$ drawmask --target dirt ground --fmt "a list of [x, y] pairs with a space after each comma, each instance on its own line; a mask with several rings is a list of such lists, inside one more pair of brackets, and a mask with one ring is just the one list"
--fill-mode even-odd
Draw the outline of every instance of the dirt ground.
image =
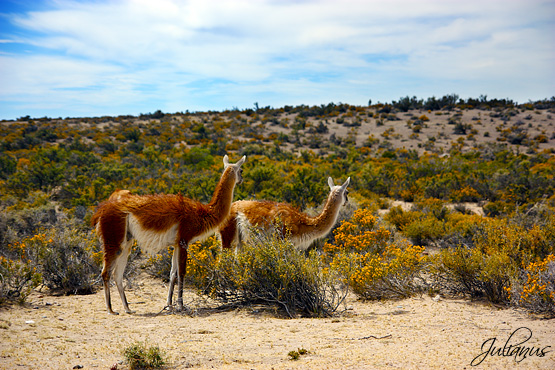
[[[336, 317], [317, 319], [284, 319], [267, 309], [253, 307], [223, 311], [203, 300], [192, 291], [184, 292], [189, 314], [160, 313], [165, 303], [166, 287], [161, 281], [142, 275], [135, 279], [133, 287], [127, 290], [131, 308], [137, 311], [134, 315], [124, 314], [115, 287], [112, 292], [114, 308], [123, 312], [118, 316], [107, 315], [102, 291], [86, 296], [52, 296], [34, 291], [25, 306], [0, 307], [0, 369], [109, 369], [114, 365], [119, 369], [127, 369], [122, 351], [127, 345], [140, 341], [159, 346], [167, 355], [170, 369], [406, 369], [470, 369], [473, 358], [485, 359], [474, 368], [483, 369], [555, 369], [555, 321], [534, 318], [519, 310], [499, 308], [485, 303], [424, 296], [399, 301], [365, 302], [349, 297], [342, 313]], [[309, 351], [297, 360], [292, 360], [288, 353], [301, 349]], [[496, 347], [505, 347], [505, 357], [498, 351], [486, 356], [492, 344]], [[521, 355], [514, 349], [518, 344]]]

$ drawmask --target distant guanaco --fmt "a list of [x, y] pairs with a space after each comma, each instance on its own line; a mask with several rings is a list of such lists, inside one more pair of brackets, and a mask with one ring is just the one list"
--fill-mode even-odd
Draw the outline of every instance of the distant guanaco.
[[170, 245], [174, 246], [167, 305], [171, 306], [176, 277], [178, 282], [177, 310], [183, 310], [183, 278], [186, 272], [187, 250], [189, 244], [207, 237], [217, 230], [221, 223], [228, 218], [231, 207], [235, 185], [243, 182], [241, 165], [247, 160], [245, 156], [234, 164], [229, 163], [228, 155], [223, 157], [224, 171], [217, 185], [211, 201], [206, 205], [179, 195], [135, 195], [127, 190], [119, 190], [113, 193], [108, 200], [100, 204], [92, 218], [92, 222], [102, 243], [104, 253], [102, 275], [107, 311], [112, 314], [118, 314], [112, 310], [109, 283], [111, 274], [113, 269], [114, 279], [126, 313], [134, 313], [130, 309], [124, 292], [123, 275], [134, 239], [138, 242], [140, 248], [152, 254], [156, 254]]
[[347, 187], [350, 182], [350, 177], [340, 186], [335, 186], [331, 176], [328, 180], [330, 191], [323, 209], [318, 216], [310, 217], [287, 204], [268, 201], [237, 201], [232, 204], [230, 215], [227, 221], [220, 226], [219, 231], [223, 249], [231, 248], [234, 244], [239, 249], [242, 242], [249, 241], [249, 234], [252, 228], [256, 227], [267, 231], [275, 228], [277, 222], [281, 227], [280, 232], [285, 236], [289, 237], [294, 246], [300, 250], [307, 250], [314, 240], [325, 237], [336, 223], [340, 208], [348, 201], [348, 192]]

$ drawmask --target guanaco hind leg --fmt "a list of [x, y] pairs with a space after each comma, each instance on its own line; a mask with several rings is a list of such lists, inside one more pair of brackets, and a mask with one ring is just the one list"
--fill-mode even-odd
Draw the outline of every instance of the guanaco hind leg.
[[131, 251], [132, 241], [125, 241], [121, 246], [119, 252], [114, 259], [106, 258], [106, 255], [104, 259], [103, 269], [101, 274], [103, 281], [106, 305], [108, 312], [117, 316], [118, 312], [113, 311], [111, 303], [110, 284], [109, 286], [111, 274], [113, 276], [126, 313], [134, 313], [130, 309], [125, 295], [123, 283], [123, 275], [127, 262], [128, 257]]
[[123, 243], [123, 249], [121, 254], [116, 258], [113, 274], [116, 285], [121, 299], [126, 313], [130, 314], [136, 312], [130, 310], [126, 296], [124, 291], [123, 278], [124, 273], [130, 253], [132, 248], [133, 240], [129, 240]]
[[174, 249], [174, 252], [172, 258], [172, 265], [170, 274], [169, 289], [168, 293], [167, 306], [172, 306], [173, 296], [176, 280], [178, 285], [177, 300], [177, 310], [182, 312], [183, 308], [183, 296], [184, 276], [186, 272], [187, 252], [187, 244], [183, 242], [180, 242], [180, 245]]
[[110, 279], [110, 275], [111, 265], [105, 260], [104, 259], [103, 269], [101, 274], [103, 281], [103, 285], [104, 289], [106, 306], [109, 313], [117, 315], [118, 313], [113, 311], [111, 303], [110, 288], [109, 283]]
[[178, 257], [177, 248], [175, 248], [172, 257], [171, 271], [169, 277], [169, 286], [167, 302], [167, 306], [170, 307], [172, 306], [173, 295], [175, 284], [177, 277], [177, 267], [178, 263], [177, 261]]

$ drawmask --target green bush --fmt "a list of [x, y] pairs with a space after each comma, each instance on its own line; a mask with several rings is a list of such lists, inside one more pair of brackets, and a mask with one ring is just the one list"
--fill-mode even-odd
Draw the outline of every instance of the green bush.
[[435, 256], [435, 262], [431, 270], [435, 285], [438, 290], [452, 294], [461, 294], [473, 297], [485, 297], [489, 300], [496, 303], [508, 303], [509, 297], [508, 290], [510, 286], [511, 279], [515, 276], [516, 268], [505, 253], [499, 252], [492, 254], [486, 254], [475, 248], [470, 249], [461, 246], [442, 250], [439, 255]]
[[89, 294], [94, 292], [94, 279], [100, 274], [100, 257], [101, 253], [95, 236], [91, 233], [86, 233], [73, 229], [71, 225], [65, 225], [61, 227], [49, 229], [43, 234], [38, 234], [34, 241], [34, 246], [37, 250], [37, 263], [40, 267], [43, 279], [43, 284], [52, 290], [66, 294]]
[[275, 233], [269, 234], [258, 233], [253, 229], [252, 245], [246, 245], [238, 252], [224, 251], [215, 259], [201, 249], [192, 254], [193, 265], [199, 273], [193, 280], [199, 290], [224, 303], [235, 305], [262, 304], [278, 307], [290, 317], [298, 315], [313, 317], [323, 317], [332, 315], [344, 300], [347, 291], [338, 290], [336, 277], [328, 269], [324, 269], [322, 259], [313, 251], [306, 255], [295, 248], [290, 242]]
[[161, 368], [166, 365], [167, 361], [165, 358], [166, 354], [157, 346], [148, 346], [148, 344], [144, 342], [136, 342], [123, 349], [122, 353], [126, 359], [130, 370], [149, 369]]

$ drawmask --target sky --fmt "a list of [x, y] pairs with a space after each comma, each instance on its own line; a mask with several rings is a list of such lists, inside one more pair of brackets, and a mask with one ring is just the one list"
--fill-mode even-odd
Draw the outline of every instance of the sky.
[[29, 115], [33, 117], [87, 117], [133, 115], [161, 110], [166, 113], [271, 107], [346, 103], [354, 105], [392, 101], [407, 96], [423, 99], [455, 94], [462, 98], [510, 99], [519, 103], [550, 98], [555, 95], [555, 0], [219, 0], [41, 0], [0, 0], [0, 119], [14, 119]]

